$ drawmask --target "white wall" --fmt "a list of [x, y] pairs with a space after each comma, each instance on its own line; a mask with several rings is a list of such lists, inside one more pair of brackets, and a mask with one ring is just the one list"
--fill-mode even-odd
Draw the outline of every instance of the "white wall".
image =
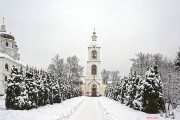
[[[11, 69], [13, 65], [16, 66], [20, 71], [21, 65], [21, 64], [18, 63], [9, 59], [5, 58], [0, 58], [0, 95], [3, 95], [4, 94], [4, 90], [5, 86], [4, 87], [5, 79], [4, 79], [6, 75], [8, 77], [11, 73]], [[5, 69], [5, 65], [7, 62], [8, 66], [8, 70]], [[26, 70], [25, 66], [22, 65], [23, 69], [25, 75], [25, 68]]]

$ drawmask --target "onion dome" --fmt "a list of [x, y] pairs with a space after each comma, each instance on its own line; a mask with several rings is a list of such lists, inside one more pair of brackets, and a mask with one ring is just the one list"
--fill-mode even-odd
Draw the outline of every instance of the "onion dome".
[[3, 33], [0, 33], [0, 35], [3, 39], [4, 38], [15, 40], [15, 39], [12, 35]]

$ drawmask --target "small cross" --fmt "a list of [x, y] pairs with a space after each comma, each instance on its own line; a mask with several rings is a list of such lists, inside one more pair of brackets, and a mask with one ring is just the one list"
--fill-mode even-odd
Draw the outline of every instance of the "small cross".
[[3, 26], [4, 24], [4, 20], [5, 18], [3, 16], [2, 20], [3, 18]]

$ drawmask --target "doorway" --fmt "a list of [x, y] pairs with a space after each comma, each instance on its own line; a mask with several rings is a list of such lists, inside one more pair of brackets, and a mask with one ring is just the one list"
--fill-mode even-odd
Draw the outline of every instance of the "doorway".
[[92, 96], [94, 97], [98, 96], [96, 94], [96, 88], [92, 88]]
[[91, 95], [92, 97], [96, 97], [97, 95], [97, 85], [96, 84], [92, 84], [91, 89]]

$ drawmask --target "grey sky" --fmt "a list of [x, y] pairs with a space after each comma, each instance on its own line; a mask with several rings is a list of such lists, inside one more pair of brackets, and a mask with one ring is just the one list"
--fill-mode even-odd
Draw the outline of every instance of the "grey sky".
[[[180, 0], [0, 0], [0, 18], [4, 17], [6, 18], [5, 22], [8, 32], [12, 32], [16, 39], [19, 48], [19, 52], [21, 55], [21, 60], [25, 63], [46, 69], [52, 58], [53, 58], [57, 52], [61, 57], [65, 58], [69, 56], [76, 55], [80, 58], [80, 62], [86, 69], [87, 53], [87, 47], [90, 43], [94, 26], [96, 29], [99, 44], [102, 46], [101, 51], [102, 68], [105, 68], [109, 70], [119, 70], [122, 75], [128, 75], [131, 63], [128, 59], [135, 57], [135, 53], [142, 52], [161, 53], [171, 59], [175, 59], [176, 52], [180, 46]], [[0, 23], [2, 25], [2, 19]]]

